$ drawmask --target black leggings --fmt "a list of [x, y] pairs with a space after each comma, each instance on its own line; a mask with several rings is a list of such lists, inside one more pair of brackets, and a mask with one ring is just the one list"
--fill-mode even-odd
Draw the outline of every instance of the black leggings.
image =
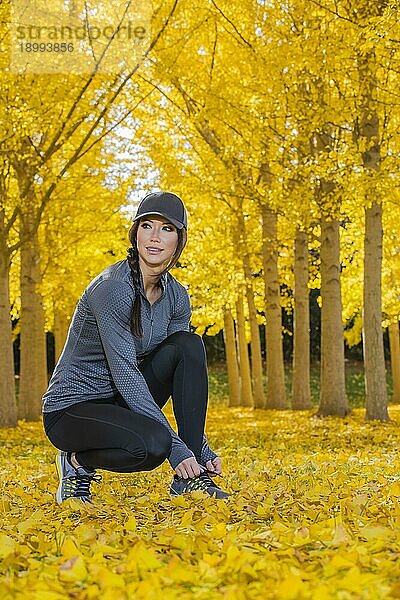
[[[75, 453], [79, 463], [89, 469], [98, 468], [121, 473], [152, 470], [158, 466], [169, 456], [171, 448], [171, 435], [167, 428], [156, 420], [132, 411], [118, 392], [114, 397], [80, 402], [60, 411], [60, 416], [56, 422], [50, 417], [55, 413], [42, 413], [46, 435], [57, 449]], [[178, 426], [178, 434], [199, 461], [206, 416], [208, 396], [208, 379], [206, 353], [202, 338], [197, 334], [180, 330], [168, 336], [140, 363], [139, 368], [156, 403], [162, 409], [171, 395], [175, 418]]]

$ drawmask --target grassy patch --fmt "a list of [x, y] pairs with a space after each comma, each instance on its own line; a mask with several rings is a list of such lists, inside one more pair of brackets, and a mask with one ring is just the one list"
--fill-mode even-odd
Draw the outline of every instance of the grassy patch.
[[[364, 407], [365, 401], [364, 367], [362, 362], [354, 361], [346, 361], [345, 368], [346, 386], [346, 390], [350, 406], [354, 408]], [[209, 380], [210, 402], [219, 405], [228, 405], [228, 398], [229, 394], [227, 373], [225, 363], [214, 363], [209, 365]], [[311, 391], [312, 400], [314, 407], [318, 406], [320, 390], [320, 369], [319, 364], [313, 364], [310, 371]], [[286, 388], [289, 399], [291, 395], [291, 366], [286, 364], [285, 369]], [[387, 380], [388, 400], [391, 401], [392, 395], [392, 380], [390, 370], [390, 365], [387, 365]], [[266, 382], [264, 370], [264, 387]]]

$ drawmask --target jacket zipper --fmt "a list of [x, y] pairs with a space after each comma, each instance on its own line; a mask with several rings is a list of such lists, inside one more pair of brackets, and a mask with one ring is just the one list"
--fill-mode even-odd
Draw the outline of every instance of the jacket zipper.
[[150, 332], [148, 344], [143, 352], [146, 352], [150, 345], [152, 337], [153, 327], [153, 315], [154, 305], [162, 299], [164, 295], [164, 291], [163, 290], [163, 294], [151, 305], [144, 293], [142, 293], [143, 296], [150, 305]]
[[150, 304], [150, 313], [151, 317], [150, 326], [150, 331], [149, 340], [145, 351], [149, 348], [151, 341], [152, 337], [153, 323], [153, 308]]

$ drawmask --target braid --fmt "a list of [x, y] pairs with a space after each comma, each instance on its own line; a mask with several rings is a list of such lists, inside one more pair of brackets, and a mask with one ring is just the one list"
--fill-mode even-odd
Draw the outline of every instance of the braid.
[[[141, 322], [141, 307], [140, 284], [140, 275], [139, 256], [137, 248], [137, 232], [141, 219], [133, 222], [129, 232], [129, 237], [132, 247], [127, 248], [128, 255], [127, 259], [130, 269], [135, 292], [135, 299], [131, 313], [130, 324], [130, 328], [133, 336], [139, 337], [143, 337], [143, 330]], [[171, 268], [176, 264], [186, 244], [187, 238], [187, 233], [185, 229], [178, 229], [178, 241], [176, 250], [170, 262], [160, 274], [160, 278], [156, 284], [161, 288], [161, 277]]]
[[134, 336], [139, 337], [143, 337], [143, 331], [141, 323], [141, 303], [140, 288], [139, 265], [139, 260], [138, 251], [136, 247], [127, 248], [128, 254], [127, 259], [130, 269], [135, 291], [135, 299], [130, 319], [131, 331]]

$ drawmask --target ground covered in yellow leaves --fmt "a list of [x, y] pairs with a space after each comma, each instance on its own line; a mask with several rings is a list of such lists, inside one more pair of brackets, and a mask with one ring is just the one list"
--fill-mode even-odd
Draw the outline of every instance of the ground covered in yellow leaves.
[[[54, 495], [58, 483], [54, 463], [55, 450], [48, 441], [39, 423], [21, 423], [17, 429], [0, 431], [1, 473], [0, 598], [55, 600], [63, 598], [114, 600], [127, 599], [243, 599], [252, 598], [328, 600], [332, 598], [356, 599], [400, 598], [400, 442], [400, 408], [390, 407], [390, 424], [364, 423], [364, 411], [357, 410], [347, 419], [316, 419], [311, 412], [285, 412], [209, 407], [207, 431], [211, 447], [223, 457], [224, 478], [217, 478], [221, 486], [234, 494], [228, 500], [217, 500], [199, 491], [172, 499], [168, 490], [173, 473], [167, 461], [156, 471], [122, 475], [101, 471], [103, 482], [93, 485], [96, 500], [91, 508], [69, 504], [58, 507]], [[170, 405], [165, 413], [175, 425]]]

